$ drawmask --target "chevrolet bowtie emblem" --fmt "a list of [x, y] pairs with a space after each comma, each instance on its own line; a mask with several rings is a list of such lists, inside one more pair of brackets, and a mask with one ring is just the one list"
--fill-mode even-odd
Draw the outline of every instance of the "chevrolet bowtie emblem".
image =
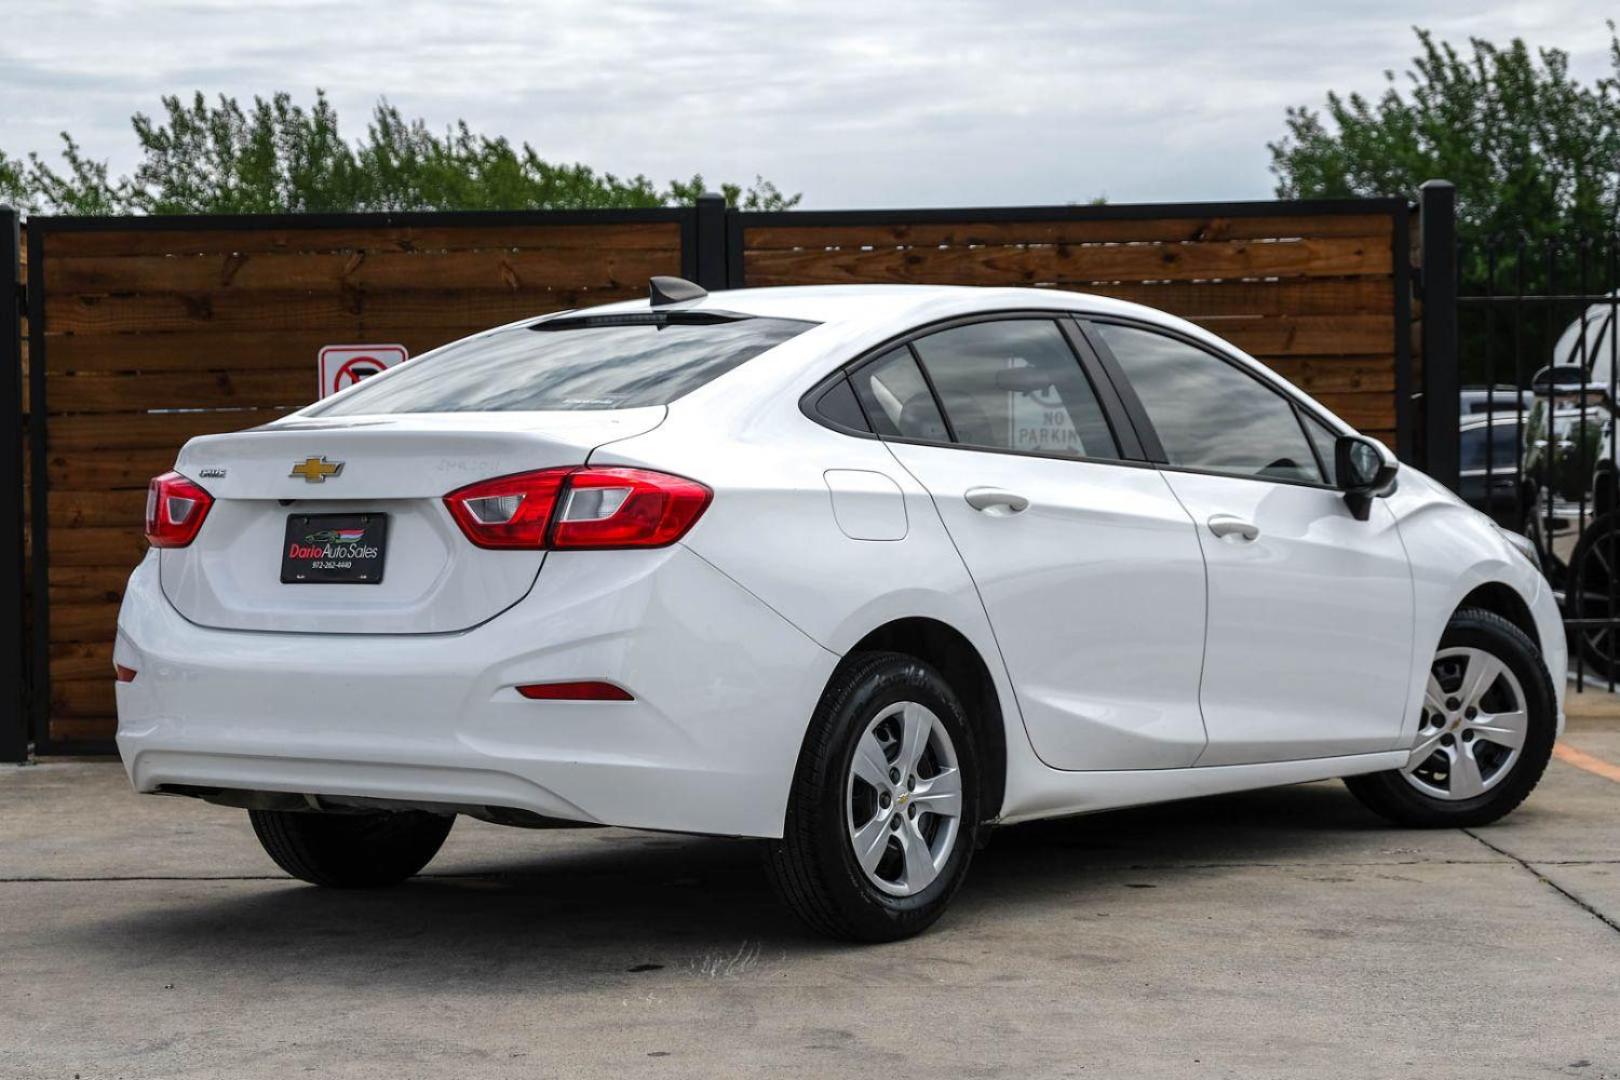
[[302, 477], [307, 483], [322, 483], [328, 477], [340, 475], [344, 466], [344, 462], [330, 462], [324, 456], [318, 457], [310, 457], [292, 467], [289, 477]]

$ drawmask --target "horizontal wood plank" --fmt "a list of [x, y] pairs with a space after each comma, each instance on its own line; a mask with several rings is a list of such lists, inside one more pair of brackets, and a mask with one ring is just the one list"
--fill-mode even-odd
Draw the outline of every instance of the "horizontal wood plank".
[[47, 261], [56, 256], [157, 255], [374, 251], [422, 252], [475, 250], [624, 249], [680, 248], [680, 226], [675, 222], [617, 224], [428, 226], [384, 228], [208, 229], [146, 229], [49, 233], [45, 247]]
[[49, 536], [49, 556], [52, 568], [67, 567], [98, 567], [108, 569], [121, 569], [127, 575], [144, 556], [147, 549], [142, 523], [123, 527], [79, 527], [50, 531]]
[[1392, 352], [1395, 344], [1395, 321], [1391, 315], [1335, 315], [1331, 316], [1267, 317], [1193, 317], [1193, 321], [1246, 352], [1271, 356], [1322, 356]]
[[[53, 680], [50, 697], [52, 718], [52, 734], [57, 735], [58, 718], [83, 720], [116, 717], [115, 683], [110, 671], [102, 678]], [[76, 727], [72, 737], [80, 739], [111, 737], [116, 733], [116, 721], [102, 725]], [[105, 727], [105, 736], [95, 734]]]
[[55, 375], [48, 380], [48, 403], [52, 413], [122, 413], [155, 409], [175, 409], [300, 407], [314, 401], [317, 393], [316, 374], [312, 367], [304, 370], [245, 370], [202, 372], [165, 372], [124, 375]]
[[389, 329], [363, 339], [346, 329], [291, 330], [273, 333], [251, 329], [231, 331], [196, 330], [102, 335], [57, 334], [46, 338], [46, 369], [53, 374], [74, 372], [187, 371], [230, 369], [276, 369], [305, 368], [313, 379], [320, 348], [335, 344], [400, 344], [414, 357], [443, 345], [489, 328], [488, 322], [465, 322], [445, 326]]
[[1095, 282], [1181, 281], [1278, 277], [1332, 277], [1391, 274], [1393, 264], [1389, 245], [1362, 238], [1335, 238], [1277, 242], [1234, 241], [1202, 244], [1162, 244], [1059, 247], [897, 248], [866, 250], [759, 251], [745, 254], [745, 281], [752, 286], [803, 284], [920, 283], [1007, 286]]
[[144, 491], [151, 478], [173, 468], [176, 457], [175, 451], [163, 448], [123, 450], [97, 453], [77, 452], [65, 455], [52, 455], [47, 462], [47, 476], [52, 491], [106, 492], [120, 489]]
[[50, 641], [55, 642], [93, 642], [113, 639], [115, 635], [119, 603], [103, 601], [83, 603], [58, 602], [53, 598], [50, 615]]
[[1274, 238], [1366, 237], [1388, 241], [1394, 232], [1390, 215], [1295, 215], [1156, 219], [885, 224], [778, 225], [750, 227], [743, 232], [744, 252], [804, 248], [845, 247], [944, 246], [1153, 242], [1198, 242]]
[[644, 290], [649, 276], [680, 273], [680, 253], [669, 249], [587, 248], [514, 251], [271, 253], [235, 253], [224, 255], [153, 255], [53, 258], [46, 261], [46, 287], [53, 295], [230, 291], [234, 292], [361, 289], [377, 291], [440, 291], [450, 289], [487, 289], [499, 291], [607, 289]]
[[51, 454], [68, 454], [77, 452], [103, 450], [158, 449], [176, 454], [185, 441], [195, 436], [239, 431], [258, 426], [285, 414], [285, 409], [227, 410], [173, 413], [135, 413], [115, 415], [68, 415], [51, 417], [47, 424], [47, 444]]
[[306, 291], [232, 293], [228, 292], [46, 297], [46, 322], [48, 334], [116, 335], [180, 331], [249, 331], [268, 334], [317, 330], [334, 334], [334, 341], [389, 341], [411, 328], [462, 325], [486, 328], [540, 314], [644, 296], [644, 288], [564, 291], [538, 290], [461, 290], [372, 293], [355, 290], [317, 294]]
[[113, 641], [109, 639], [104, 641], [79, 643], [60, 643], [50, 646], [48, 655], [53, 680], [111, 680], [113, 672]]
[[68, 603], [117, 603], [122, 597], [132, 570], [121, 567], [71, 567], [51, 566], [48, 571], [50, 596], [53, 602]]
[[49, 732], [52, 739], [61, 744], [70, 746], [75, 743], [110, 742], [115, 737], [117, 723], [114, 711], [101, 714], [82, 716], [54, 715], [49, 720]]

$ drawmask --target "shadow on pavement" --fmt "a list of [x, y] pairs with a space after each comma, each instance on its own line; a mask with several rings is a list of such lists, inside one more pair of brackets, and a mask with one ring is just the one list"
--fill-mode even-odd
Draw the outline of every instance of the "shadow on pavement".
[[[848, 948], [810, 936], [778, 905], [759, 866], [757, 843], [622, 832], [536, 833], [532, 860], [478, 861], [466, 872], [421, 877], [394, 889], [337, 893], [293, 882], [224, 880], [166, 882], [157, 900], [80, 930], [99, 948], [111, 937], [123, 955], [153, 962], [243, 965], [260, 978], [306, 979], [328, 984], [374, 980], [429, 985], [534, 981], [537, 993], [628, 972], [686, 968], [706, 975], [713, 964], [747, 966], [751, 957], [836, 952]], [[1378, 840], [1379, 823], [1337, 785], [1310, 785], [1002, 829], [978, 856], [954, 913], [1018, 916], [1021, 903], [1050, 905], [1053, 893], [1072, 892], [1076, 903], [1095, 901], [1100, 889], [1117, 898], [1122, 871], [1148, 866], [1161, 883], [1192, 866], [1231, 862], [1268, 863], [1353, 859]]]

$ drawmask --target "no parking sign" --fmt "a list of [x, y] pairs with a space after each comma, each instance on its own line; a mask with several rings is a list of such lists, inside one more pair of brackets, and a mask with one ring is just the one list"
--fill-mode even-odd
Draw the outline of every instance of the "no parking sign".
[[395, 344], [372, 345], [331, 345], [321, 348], [318, 355], [319, 398], [323, 398], [406, 361], [409, 356], [404, 346]]

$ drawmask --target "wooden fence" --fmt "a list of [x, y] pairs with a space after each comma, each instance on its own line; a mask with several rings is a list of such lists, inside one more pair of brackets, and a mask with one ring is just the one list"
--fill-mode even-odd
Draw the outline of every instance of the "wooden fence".
[[177, 450], [189, 437], [253, 426], [315, 399], [317, 386], [314, 358], [323, 344], [400, 342], [414, 355], [471, 333], [533, 314], [644, 295], [649, 275], [686, 273], [687, 211], [626, 214], [444, 215], [398, 219], [355, 217], [321, 221], [149, 220], [119, 222], [35, 220], [30, 239], [35, 352], [42, 362], [31, 383], [35, 489], [32, 493], [35, 595], [34, 686], [46, 690], [34, 701], [35, 748], [105, 747], [115, 725], [111, 657], [116, 615], [126, 578], [146, 549], [141, 525], [147, 481], [172, 466]]
[[732, 285], [743, 286], [876, 282], [1048, 287], [1109, 295], [1181, 315], [1231, 341], [1310, 393], [1351, 424], [1393, 446], [1400, 442], [1397, 385], [1403, 364], [1399, 298], [1406, 298], [1407, 205], [1393, 200], [1315, 205], [1308, 213], [1282, 204], [1239, 204], [1199, 212], [1200, 208], [1098, 208], [995, 211], [971, 218], [958, 211], [840, 214], [810, 212], [739, 215], [732, 239]]
[[32, 613], [30, 710], [35, 751], [106, 750], [115, 725], [110, 661], [116, 614], [127, 575], [145, 551], [140, 524], [147, 480], [167, 469], [188, 437], [252, 426], [314, 398], [316, 351], [328, 343], [399, 342], [414, 355], [466, 334], [525, 316], [643, 294], [651, 274], [684, 274], [709, 286], [897, 282], [1040, 286], [1110, 294], [1187, 316], [1249, 351], [1357, 426], [1406, 450], [1409, 439], [1409, 207], [1401, 201], [972, 211], [724, 213], [716, 207], [644, 212], [412, 215], [242, 219], [33, 219], [28, 239], [30, 516]]

